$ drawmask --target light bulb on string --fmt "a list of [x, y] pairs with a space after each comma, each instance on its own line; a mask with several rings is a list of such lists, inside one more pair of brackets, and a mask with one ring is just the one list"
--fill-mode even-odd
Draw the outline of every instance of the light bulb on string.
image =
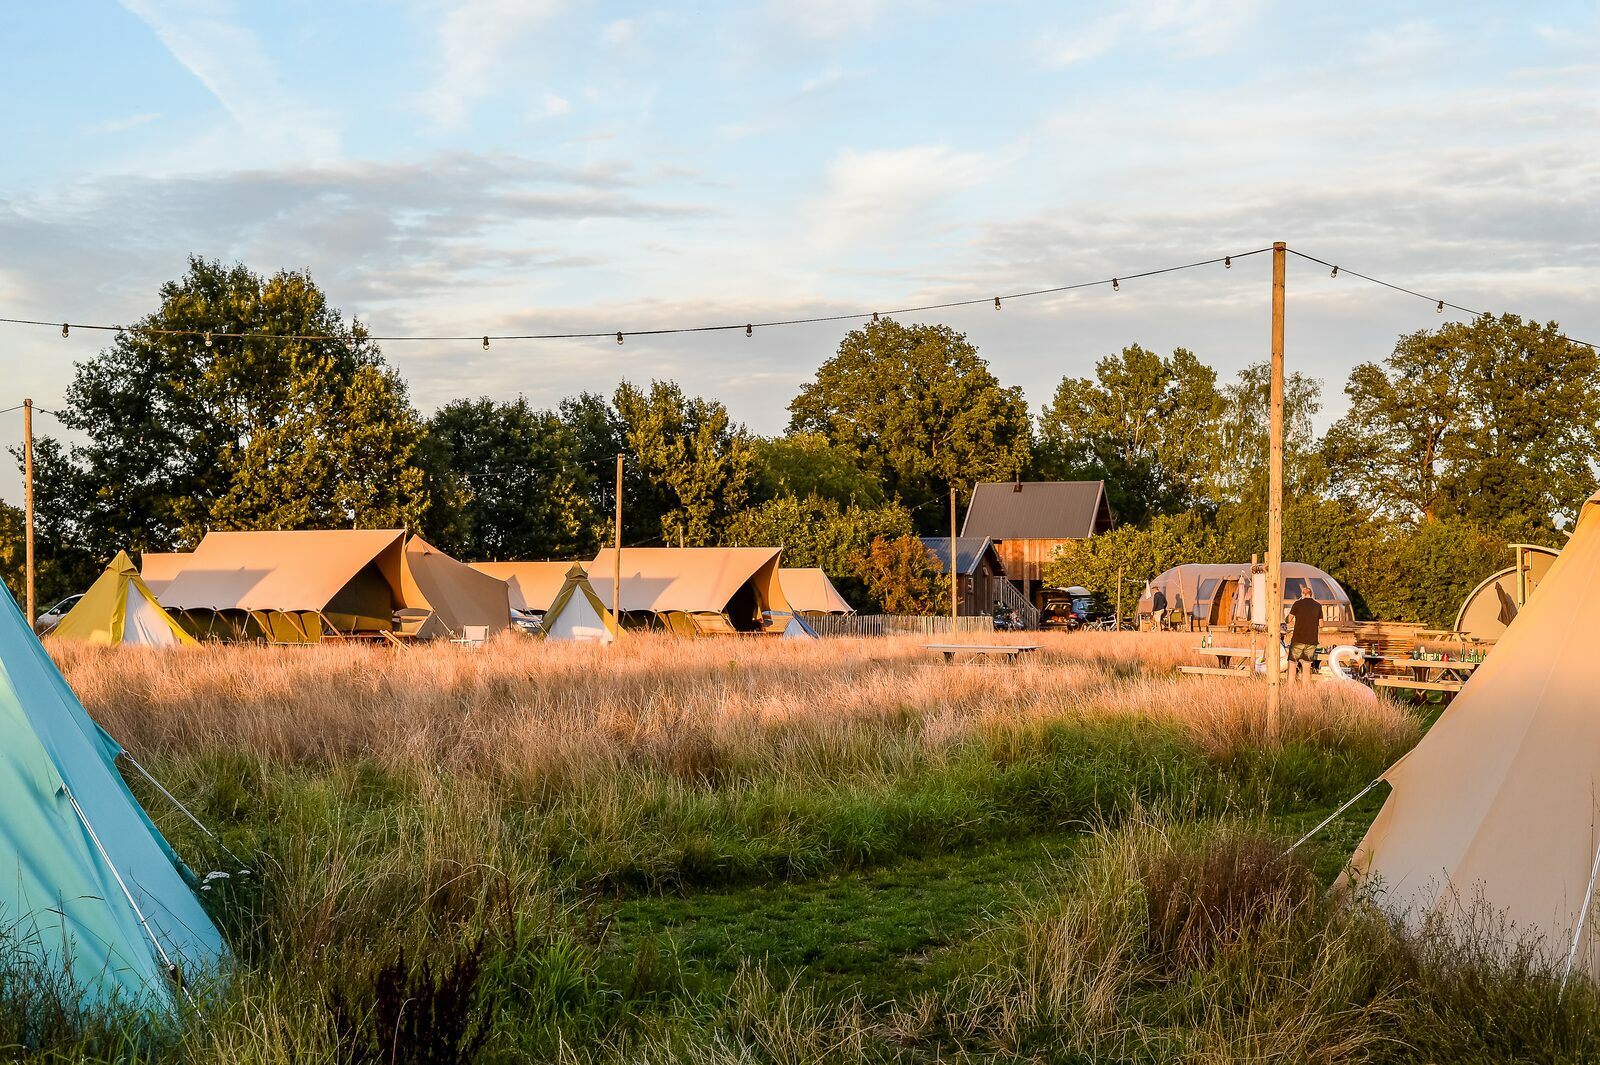
[[1120, 287], [1119, 280], [1114, 277], [1111, 282], [1111, 286], [1114, 291], [1120, 291]]
[[1002, 309], [1002, 303], [1000, 297], [996, 296], [994, 300], [994, 309], [998, 311]]
[[624, 344], [624, 335], [620, 330], [616, 335], [616, 342], [619, 346]]
[[482, 346], [483, 350], [490, 350], [490, 342], [489, 338], [486, 334], [482, 339]]
[[213, 340], [211, 331], [206, 331], [203, 338], [204, 346], [208, 348], [213, 347]]
[[1339, 268], [1337, 265], [1334, 265], [1331, 270], [1330, 275], [1331, 278], [1338, 278]]
[[1438, 301], [1436, 308], [1436, 313], [1442, 314], [1444, 310], [1444, 302], [1442, 299]]
[[746, 329], [746, 337], [753, 337], [753, 324], [747, 324]]
[[69, 324], [64, 322], [62, 325], [61, 334], [63, 338], [69, 337]]
[[1224, 257], [1224, 265], [1225, 269], [1231, 269], [1231, 255]]
[[872, 314], [872, 322], [876, 323], [880, 320], [878, 312], [874, 311]]

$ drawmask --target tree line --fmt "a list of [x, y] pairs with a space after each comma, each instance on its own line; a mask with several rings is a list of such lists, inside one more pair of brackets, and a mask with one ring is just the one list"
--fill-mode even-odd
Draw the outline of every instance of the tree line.
[[[788, 431], [770, 439], [748, 432], [717, 399], [687, 395], [674, 381], [621, 382], [608, 393], [586, 392], [543, 410], [523, 399], [458, 398], [424, 418], [361, 324], [343, 319], [306, 272], [258, 273], [194, 257], [183, 277], [162, 286], [158, 308], [77, 367], [60, 418], [82, 441], [38, 440], [35, 456], [40, 598], [81, 591], [116, 550], [185, 550], [211, 529], [385, 527], [413, 529], [463, 559], [586, 558], [610, 538], [615, 454], [623, 453], [626, 544], [784, 546], [787, 564], [821, 566], [859, 606], [939, 609], [945, 595], [910, 536], [948, 532], [947, 494], [984, 480], [1104, 478], [1119, 529], [1067, 552], [1056, 568], [1066, 582], [1104, 589], [1108, 569], [1137, 574], [1165, 562], [1247, 557], [1264, 546], [1267, 370], [1253, 364], [1228, 381], [1184, 348], [1163, 356], [1134, 344], [1097, 362], [1092, 376], [1065, 378], [1035, 417], [1019, 388], [1002, 386], [971, 342], [947, 325], [876, 321], [849, 332], [789, 404]], [[1287, 382], [1287, 556], [1328, 568], [1380, 615], [1434, 620], [1440, 566], [1477, 567], [1514, 539], [1552, 543], [1594, 485], [1600, 375], [1593, 351], [1560, 338], [1559, 329], [1506, 315], [1403, 336], [1385, 360], [1360, 364], [1348, 379], [1349, 413], [1318, 435], [1321, 382], [1296, 374]], [[0, 574], [19, 587], [21, 513], [0, 502]], [[1383, 581], [1374, 553], [1415, 571], [1412, 587]], [[203, 334], [264, 333], [275, 339]]]

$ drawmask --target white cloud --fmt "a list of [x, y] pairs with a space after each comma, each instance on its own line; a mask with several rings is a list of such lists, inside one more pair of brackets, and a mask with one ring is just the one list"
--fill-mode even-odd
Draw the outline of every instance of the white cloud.
[[864, 31], [875, 25], [891, 6], [890, 0], [771, 0], [768, 6], [769, 17], [782, 26], [805, 37], [818, 40], [826, 40]]
[[432, 86], [418, 99], [420, 109], [442, 128], [458, 127], [465, 121], [472, 105], [509, 81], [514, 59], [518, 68], [527, 66], [530, 35], [560, 13], [564, 6], [562, 0], [465, 0], [446, 5], [438, 26], [439, 72]]
[[1214, 54], [1235, 43], [1238, 35], [1265, 5], [1265, 0], [1141, 0], [1117, 5], [1110, 13], [1076, 26], [1042, 34], [1038, 46], [1048, 62], [1058, 66], [1068, 66], [1097, 59], [1121, 45], [1125, 38], [1139, 37], [1141, 44], [1157, 43], [1182, 55], [1199, 56]]
[[617, 47], [630, 43], [635, 37], [638, 25], [636, 19], [622, 18], [607, 23], [601, 30], [601, 41], [608, 46]]
[[145, 125], [163, 117], [157, 112], [144, 112], [90, 124], [83, 127], [83, 133], [91, 135], [121, 133]]
[[865, 236], [878, 236], [899, 231], [919, 218], [931, 207], [958, 192], [977, 186], [997, 175], [1003, 164], [999, 160], [976, 153], [957, 151], [945, 145], [926, 145], [897, 149], [841, 152], [828, 167], [827, 188], [807, 212], [813, 241], [827, 247], [841, 246]]
[[569, 100], [559, 95], [549, 92], [540, 94], [529, 111], [529, 118], [533, 121], [540, 121], [563, 116], [571, 112], [572, 106]]
[[335, 157], [339, 143], [338, 132], [326, 111], [304, 105], [284, 91], [277, 69], [249, 30], [238, 24], [229, 0], [122, 0], [125, 7], [150, 28], [174, 59], [188, 70], [222, 106], [234, 124], [262, 153], [303, 160], [326, 160]]

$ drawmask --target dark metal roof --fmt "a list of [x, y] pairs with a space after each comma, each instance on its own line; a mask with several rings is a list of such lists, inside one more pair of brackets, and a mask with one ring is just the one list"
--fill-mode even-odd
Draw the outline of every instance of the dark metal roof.
[[[956, 551], [958, 571], [961, 575], [972, 575], [986, 553], [992, 552], [992, 540], [986, 537], [964, 537], [956, 537]], [[947, 572], [950, 552], [950, 537], [920, 537], [921, 542], [933, 557], [941, 572]], [[992, 559], [997, 572], [1003, 568], [997, 556]]]
[[997, 539], [1056, 539], [1085, 538], [1111, 529], [1112, 517], [1104, 495], [1104, 481], [1057, 481], [981, 483], [975, 486], [962, 529], [963, 535]]

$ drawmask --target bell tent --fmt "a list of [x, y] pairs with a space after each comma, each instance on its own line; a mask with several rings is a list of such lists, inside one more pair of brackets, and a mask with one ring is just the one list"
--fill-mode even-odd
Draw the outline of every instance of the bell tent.
[[1415, 926], [1434, 913], [1451, 919], [1483, 907], [1508, 948], [1533, 939], [1542, 945], [1550, 963], [1600, 979], [1600, 940], [1592, 910], [1600, 861], [1600, 714], [1596, 713], [1590, 657], [1600, 625], [1600, 496], [1598, 492], [1583, 508], [1571, 540], [1487, 658], [1417, 746], [1382, 775], [1393, 791], [1354, 854], [1348, 876], [1368, 883], [1383, 905]]
[[0, 910], [4, 923], [3, 946], [11, 963], [37, 967], [38, 975], [65, 983], [84, 1003], [166, 1009], [174, 1005], [181, 981], [193, 981], [220, 968], [227, 954], [222, 939], [187, 882], [191, 875], [133, 797], [114, 765], [122, 748], [92, 721], [28, 626], [9, 592], [0, 591], [0, 793], [5, 799], [5, 816], [0, 821]]
[[574, 563], [569, 567], [565, 582], [544, 614], [542, 628], [546, 639], [562, 641], [589, 641], [609, 644], [615, 640], [618, 632], [616, 621], [593, 589], [581, 565]]
[[798, 614], [829, 615], [848, 615], [856, 613], [855, 609], [845, 600], [822, 569], [813, 567], [798, 568], [780, 568], [779, 575], [783, 593], [792, 609]]
[[51, 632], [56, 638], [78, 640], [101, 645], [174, 646], [195, 642], [160, 605], [125, 552], [119, 552], [87, 592]]

